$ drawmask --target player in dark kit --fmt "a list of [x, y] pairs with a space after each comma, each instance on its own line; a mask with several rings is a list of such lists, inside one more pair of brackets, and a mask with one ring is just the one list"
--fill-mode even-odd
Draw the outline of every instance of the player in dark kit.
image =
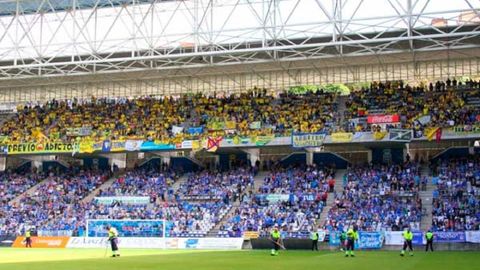
[[113, 255], [111, 256], [114, 257], [120, 257], [120, 255], [118, 249], [118, 234], [117, 230], [109, 225], [107, 225], [106, 228], [108, 232], [108, 241], [110, 242]]

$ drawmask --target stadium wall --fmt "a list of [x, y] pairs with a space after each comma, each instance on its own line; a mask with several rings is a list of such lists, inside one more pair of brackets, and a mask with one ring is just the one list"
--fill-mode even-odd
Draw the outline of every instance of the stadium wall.
[[[434, 250], [439, 251], [480, 251], [480, 244], [476, 243], [434, 243]], [[284, 245], [287, 250], [308, 250], [312, 248], [312, 241], [308, 239], [284, 239]], [[272, 249], [272, 242], [268, 239], [262, 238], [260, 239], [254, 239], [250, 240], [252, 249]], [[330, 251], [339, 250], [339, 247], [330, 245], [328, 242], [320, 242], [319, 245], [319, 250], [328, 250]], [[384, 250], [397, 251], [401, 250], [402, 246], [400, 245], [383, 245], [380, 250]], [[415, 246], [414, 249], [419, 251], [424, 250], [424, 246]]]

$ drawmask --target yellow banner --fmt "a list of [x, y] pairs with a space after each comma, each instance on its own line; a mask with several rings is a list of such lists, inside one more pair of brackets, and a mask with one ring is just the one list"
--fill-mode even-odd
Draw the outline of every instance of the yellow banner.
[[247, 240], [251, 239], [255, 239], [259, 238], [259, 232], [255, 231], [245, 231], [243, 234], [243, 238]]
[[344, 142], [351, 142], [353, 139], [353, 133], [339, 132], [335, 133], [332, 133], [331, 138], [332, 142], [337, 142], [335, 143]]
[[56, 142], [48, 143], [50, 142], [43, 143], [37, 142], [39, 143], [30, 143], [8, 144], [7, 147], [7, 154], [33, 154], [56, 153], [65, 153], [78, 152], [79, 148], [79, 143], [66, 143]]

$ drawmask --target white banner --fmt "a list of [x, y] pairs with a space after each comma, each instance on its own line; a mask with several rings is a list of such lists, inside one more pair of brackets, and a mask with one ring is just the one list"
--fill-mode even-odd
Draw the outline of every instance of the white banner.
[[[242, 248], [243, 238], [167, 238], [141, 237], [119, 237], [119, 248], [134, 248], [157, 249], [165, 248], [170, 249], [200, 249], [223, 250], [239, 250]], [[66, 247], [69, 248], [104, 248], [108, 245], [106, 237], [71, 237]]]
[[177, 134], [183, 132], [183, 127], [179, 126], [172, 126], [172, 132], [173, 134]]
[[126, 140], [125, 145], [125, 150], [128, 151], [139, 151], [143, 142], [142, 140]]
[[404, 242], [403, 233], [402, 231], [385, 231], [384, 235], [385, 239], [385, 245], [403, 245]]
[[115, 202], [120, 202], [124, 204], [134, 204], [138, 205], [143, 204], [149, 204], [150, 202], [150, 197], [146, 196], [114, 196], [110, 197], [95, 197], [94, 199], [97, 203], [102, 204], [111, 204]]
[[466, 238], [466, 242], [475, 243], [480, 243], [480, 231], [465, 231]]

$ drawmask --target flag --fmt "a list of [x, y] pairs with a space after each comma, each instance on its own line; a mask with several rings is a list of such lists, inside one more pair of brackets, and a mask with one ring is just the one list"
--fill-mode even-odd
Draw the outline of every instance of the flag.
[[436, 138], [436, 142], [439, 143], [441, 139], [442, 135], [442, 129], [440, 128], [438, 128], [435, 133]]
[[437, 127], [429, 127], [425, 129], [425, 135], [429, 141], [433, 140], [433, 139], [436, 135], [436, 133], [439, 128]]
[[220, 142], [221, 142], [223, 138], [221, 136], [216, 138], [208, 137], [207, 139], [207, 143], [206, 150], [209, 152], [216, 152], [220, 146]]
[[177, 126], [173, 125], [172, 128], [172, 133], [176, 135], [176, 134], [184, 132], [183, 131], [183, 127], [179, 126]]
[[377, 140], [382, 140], [385, 136], [388, 133], [386, 132], [382, 131], [384, 132], [374, 132], [373, 135], [374, 139]]

